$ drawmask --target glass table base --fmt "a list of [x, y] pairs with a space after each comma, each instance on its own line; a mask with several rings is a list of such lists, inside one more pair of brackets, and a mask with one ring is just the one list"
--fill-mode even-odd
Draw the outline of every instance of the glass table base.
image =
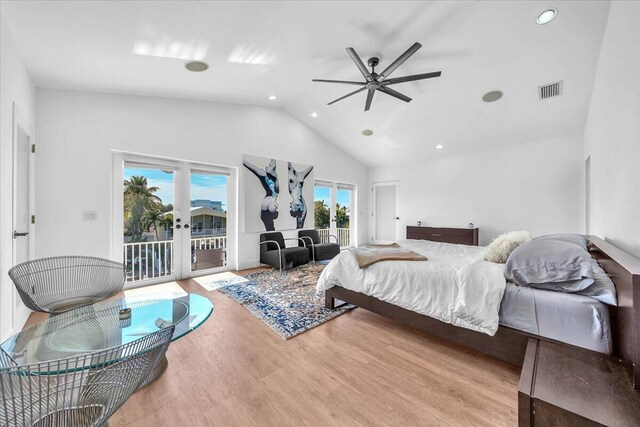
[[163, 375], [166, 370], [168, 366], [168, 361], [165, 354], [152, 369], [148, 376], [140, 385], [136, 391], [138, 391], [146, 387]]

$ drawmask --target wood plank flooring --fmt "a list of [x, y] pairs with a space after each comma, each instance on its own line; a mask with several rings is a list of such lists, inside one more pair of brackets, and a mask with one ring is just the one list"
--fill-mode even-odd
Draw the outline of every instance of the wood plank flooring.
[[402, 425], [515, 426], [517, 422], [517, 385], [520, 368], [440, 340], [363, 309], [356, 309], [286, 342], [241, 306], [217, 291], [208, 292], [192, 280], [178, 281], [185, 290], [206, 296], [214, 303], [214, 313], [206, 323], [190, 334], [172, 343], [167, 353], [169, 368], [159, 380], [134, 395], [110, 420], [110, 426], [321, 426], [358, 425], [394, 426]]

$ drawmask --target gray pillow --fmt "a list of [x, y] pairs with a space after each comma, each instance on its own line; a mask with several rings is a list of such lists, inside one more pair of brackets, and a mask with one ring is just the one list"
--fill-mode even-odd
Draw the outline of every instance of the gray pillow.
[[519, 246], [510, 255], [505, 265], [505, 276], [508, 280], [522, 286], [529, 286], [535, 288], [567, 292], [580, 292], [594, 283], [593, 277], [592, 258], [586, 250], [576, 244], [554, 239], [534, 239]]
[[595, 259], [592, 259], [592, 266], [594, 283], [590, 286], [583, 290], [578, 292], [579, 294], [591, 297], [603, 303], [611, 305], [617, 305], [616, 289], [614, 284], [612, 281]]
[[587, 251], [588, 240], [586, 236], [579, 234], [551, 234], [549, 235], [545, 235], [536, 237], [532, 240], [540, 240], [547, 239], [566, 242], [575, 244], [581, 247]]

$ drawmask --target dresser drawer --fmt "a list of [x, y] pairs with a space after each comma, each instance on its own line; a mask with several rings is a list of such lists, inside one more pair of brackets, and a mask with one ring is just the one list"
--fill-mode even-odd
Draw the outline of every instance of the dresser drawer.
[[458, 244], [474, 245], [478, 246], [478, 228], [460, 228], [438, 227], [407, 226], [407, 239], [413, 239], [426, 240]]

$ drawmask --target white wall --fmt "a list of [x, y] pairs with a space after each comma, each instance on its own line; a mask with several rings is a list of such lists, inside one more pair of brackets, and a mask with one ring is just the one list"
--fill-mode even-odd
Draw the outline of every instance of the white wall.
[[640, 84], [638, 80], [640, 73], [640, 56], [638, 44], [640, 40], [640, 26], [637, 21], [640, 16], [640, 2], [615, 1], [611, 3], [607, 27], [599, 60], [589, 114], [585, 130], [585, 158], [591, 156], [591, 233], [602, 237], [640, 258]]
[[[110, 257], [110, 200], [112, 176], [112, 149], [197, 161], [241, 168], [243, 153], [265, 156], [315, 165], [315, 179], [332, 180], [356, 184], [359, 190], [367, 188], [367, 168], [280, 108], [272, 108], [148, 97], [37, 89], [37, 115], [38, 153], [36, 159], [36, 193], [38, 222], [37, 257], [65, 254], [83, 254]], [[239, 225], [239, 267], [243, 268], [258, 265], [258, 233], [244, 233], [242, 176], [240, 172]], [[368, 192], [358, 190], [358, 237], [361, 241], [367, 238], [366, 210]], [[82, 215], [83, 210], [97, 210], [97, 222], [83, 222]]]
[[513, 230], [527, 230], [536, 235], [558, 232], [582, 232], [583, 227], [582, 202], [583, 184], [582, 159], [582, 136], [576, 136], [499, 146], [456, 154], [448, 154], [445, 148], [436, 160], [375, 167], [370, 172], [370, 182], [399, 180], [400, 184], [399, 199], [401, 230], [401, 238], [405, 237], [406, 225], [415, 225], [419, 219], [424, 225], [443, 226], [466, 226], [471, 221], [479, 227], [481, 245], [487, 244], [500, 233]]
[[12, 265], [12, 247], [13, 243], [12, 234], [12, 157], [13, 135], [13, 103], [15, 102], [23, 117], [34, 125], [34, 116], [35, 88], [19, 55], [12, 37], [3, 18], [0, 15], [0, 201], [0, 340], [4, 340], [13, 330], [19, 330], [26, 319], [22, 315], [13, 322], [12, 297], [14, 288], [7, 274], [8, 270]]

